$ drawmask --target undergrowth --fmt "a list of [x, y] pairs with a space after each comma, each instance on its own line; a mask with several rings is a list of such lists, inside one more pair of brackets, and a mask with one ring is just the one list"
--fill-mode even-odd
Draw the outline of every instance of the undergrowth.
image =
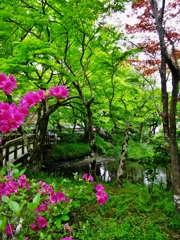
[[[73, 229], [73, 239], [82, 240], [121, 240], [119, 239], [128, 240], [176, 240], [180, 239], [180, 215], [175, 212], [172, 200], [172, 195], [171, 191], [166, 191], [160, 188], [156, 185], [152, 193], [148, 194], [148, 188], [140, 184], [133, 184], [129, 182], [125, 182], [123, 188], [118, 189], [114, 183], [103, 183], [109, 196], [108, 202], [102, 206], [95, 204], [94, 198], [92, 190], [92, 186], [83, 189], [83, 191], [78, 191], [84, 182], [80, 181], [81, 177], [76, 175], [76, 179], [72, 180], [60, 178], [56, 178], [48, 177], [41, 173], [38, 177], [39, 180], [55, 184], [60, 189], [68, 191], [74, 202], [74, 207], [71, 212], [70, 222], [69, 223]], [[29, 175], [29, 177], [34, 177], [33, 175]]]

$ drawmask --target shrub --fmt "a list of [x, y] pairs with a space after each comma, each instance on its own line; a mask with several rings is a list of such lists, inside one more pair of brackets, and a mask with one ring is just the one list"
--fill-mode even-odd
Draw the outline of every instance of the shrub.
[[52, 157], [56, 160], [67, 160], [79, 158], [84, 157], [90, 154], [90, 149], [89, 145], [88, 145], [84, 143], [81, 142], [77, 143], [66, 143], [56, 144], [52, 153]]

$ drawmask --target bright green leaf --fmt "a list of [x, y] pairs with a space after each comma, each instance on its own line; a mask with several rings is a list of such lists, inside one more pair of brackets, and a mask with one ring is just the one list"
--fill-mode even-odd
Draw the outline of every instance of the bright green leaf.
[[1, 216], [3, 217], [0, 219], [0, 230], [4, 230], [6, 225], [7, 218], [5, 216]]
[[62, 220], [63, 219], [60, 218], [56, 219], [56, 226], [59, 228], [61, 228], [61, 224]]
[[9, 201], [9, 197], [7, 196], [2, 196], [2, 201], [6, 203], [10, 202]]
[[9, 204], [10, 209], [15, 212], [18, 212], [19, 210], [19, 204], [18, 203], [14, 201], [10, 201]]
[[68, 221], [69, 220], [69, 216], [65, 215], [63, 215], [62, 217], [61, 215], [61, 220], [64, 221]]

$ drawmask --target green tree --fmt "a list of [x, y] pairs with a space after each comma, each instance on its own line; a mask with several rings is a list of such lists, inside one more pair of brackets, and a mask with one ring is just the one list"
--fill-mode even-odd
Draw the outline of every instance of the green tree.
[[[0, 60], [2, 72], [14, 74], [19, 81], [18, 85], [20, 90], [16, 92], [16, 100], [26, 91], [33, 91], [39, 89], [46, 89], [51, 86], [63, 84], [70, 90], [70, 99], [56, 103], [52, 100], [43, 102], [39, 107], [36, 114], [37, 118], [36, 131], [36, 148], [32, 151], [29, 146], [30, 157], [28, 165], [33, 166], [36, 170], [40, 169], [43, 156], [43, 151], [44, 141], [50, 115], [60, 107], [70, 104], [71, 100], [78, 97], [86, 110], [87, 118], [87, 127], [90, 134], [90, 141], [93, 154], [95, 147], [95, 138], [93, 130], [93, 121], [91, 105], [94, 101], [93, 83], [91, 82], [94, 72], [91, 72], [90, 67], [94, 62], [90, 60], [95, 53], [98, 42], [96, 37], [104, 25], [103, 21], [98, 22], [99, 17], [104, 15], [114, 8], [122, 10], [124, 5], [124, 1], [111, 4], [107, 0], [101, 1], [96, 0], [92, 1], [81, 0], [77, 1], [72, 0], [68, 1], [46, 0], [37, 1], [19, 0], [12, 0], [11, 3], [5, 0], [0, 6], [1, 17], [0, 18], [1, 28], [0, 34], [1, 44], [0, 50], [1, 56]], [[20, 132], [24, 135], [22, 128]]]
[[[161, 2], [154, 0], [138, 1], [132, 5], [135, 12], [138, 16], [138, 23], [134, 26], [129, 27], [130, 32], [140, 32], [145, 34], [147, 31], [149, 40], [145, 43], [141, 40], [140, 46], [144, 48], [144, 52], [156, 57], [148, 61], [154, 69], [154, 63], [156, 64], [156, 68], [159, 72], [161, 83], [162, 111], [160, 114], [162, 118], [164, 136], [170, 148], [170, 152], [172, 175], [172, 183], [174, 204], [178, 212], [180, 212], [180, 168], [179, 153], [177, 139], [177, 127], [176, 118], [179, 93], [180, 70], [179, 63], [179, 32], [178, 27], [179, 23], [178, 12], [176, 12], [180, 5], [180, 1], [167, 1], [163, 0]], [[170, 74], [172, 89], [168, 91], [167, 81]], [[152, 38], [149, 38], [150, 34], [151, 33]], [[175, 23], [173, 26], [172, 22]]]

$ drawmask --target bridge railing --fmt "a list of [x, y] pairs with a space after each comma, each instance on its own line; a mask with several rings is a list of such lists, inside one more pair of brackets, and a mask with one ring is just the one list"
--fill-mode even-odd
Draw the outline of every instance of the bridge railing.
[[[0, 163], [1, 167], [6, 166], [9, 161], [13, 163], [19, 159], [23, 157], [28, 153], [27, 151], [27, 147], [26, 147], [22, 138], [23, 137], [19, 137], [5, 143], [1, 148], [0, 146]], [[29, 134], [31, 135], [27, 135], [27, 137], [32, 147], [34, 147], [34, 134]]]
[[[26, 147], [22, 138], [23, 137], [17, 137], [17, 135], [16, 134], [16, 138], [11, 140], [7, 142], [1, 147], [0, 148], [0, 167], [6, 166], [9, 161], [13, 163], [20, 159], [24, 157], [28, 154], [27, 147]], [[52, 145], [56, 140], [57, 142], [58, 138], [56, 134], [47, 134], [46, 137], [45, 141], [45, 145]], [[34, 144], [35, 134], [29, 134], [27, 135], [26, 135], [28, 139], [32, 149], [34, 148]]]

